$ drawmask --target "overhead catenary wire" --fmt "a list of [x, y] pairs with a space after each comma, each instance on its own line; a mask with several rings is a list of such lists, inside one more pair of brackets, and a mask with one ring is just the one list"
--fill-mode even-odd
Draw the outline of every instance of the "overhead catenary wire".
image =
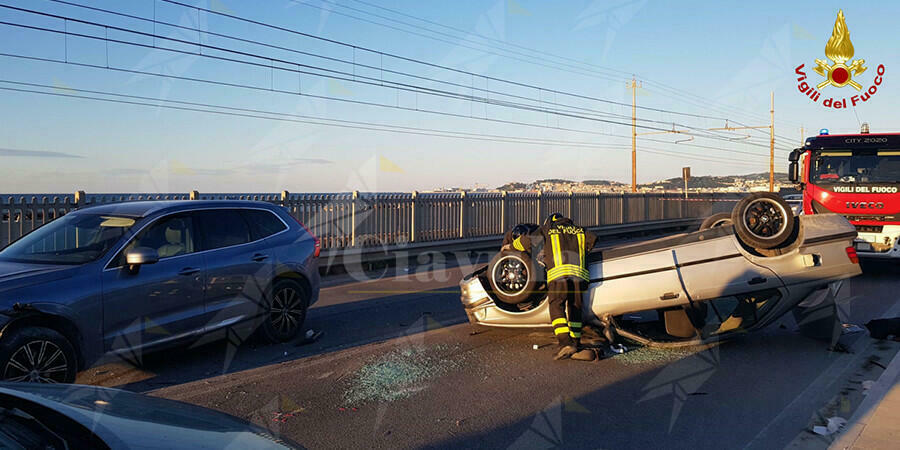
[[[538, 54], [546, 61], [548, 57], [567, 61], [585, 67], [576, 67], [580, 70], [587, 71], [608, 79], [611, 75], [600, 72], [600, 70], [620, 74], [626, 78], [635, 74], [623, 70], [601, 66], [576, 59], [527, 47], [447, 25], [375, 4], [359, 0], [350, 0], [356, 3], [434, 25], [471, 36], [476, 36], [482, 39], [517, 48]], [[705, 102], [702, 106], [709, 107], [718, 102], [700, 97], [695, 94], [651, 80], [644, 77], [640, 77], [648, 82], [670, 91], [669, 96], [675, 95]], [[333, 6], [349, 9], [365, 14], [424, 30], [429, 30], [427, 28], [379, 15], [358, 8], [354, 8], [336, 2]], [[728, 109], [753, 115], [760, 119], [759, 113], [750, 112], [734, 106], [718, 103], [722, 105], [714, 108], [724, 111]], [[324, 10], [323, 7], [306, 3], [300, 0], [291, 0], [289, 1]], [[560, 70], [584, 75], [584, 73], [569, 70], [564, 67], [556, 67]], [[500, 49], [497, 45], [480, 44], [491, 48]], [[456, 36], [455, 38], [475, 42], [465, 37]], [[386, 25], [368, 21], [366, 21], [377, 25], [384, 26]], [[791, 123], [780, 119], [778, 123]], [[781, 136], [775, 135], [781, 139], [792, 140]], [[352, 16], [341, 14], [345, 16], [361, 20]], [[440, 33], [430, 29], [429, 32]], [[448, 36], [452, 35], [439, 33]], [[408, 30], [398, 30], [408, 32]], [[798, 122], [793, 122], [800, 126]]]
[[[490, 94], [494, 94], [558, 106], [563, 106], [577, 110], [582, 116], [585, 111], [604, 116], [625, 119], [631, 119], [626, 115], [603, 112], [598, 110], [553, 102], [549, 102], [529, 97], [520, 96], [503, 92], [445, 81], [401, 71], [396, 71], [370, 65], [366, 65], [351, 61], [301, 51], [285, 47], [225, 34], [147, 18], [96, 7], [79, 4], [64, 0], [48, 0], [58, 3], [129, 18], [177, 28], [187, 31], [200, 33], [291, 52], [362, 67], [430, 81], [467, 89], [478, 90], [484, 93], [485, 97], [478, 98], [466, 96], [461, 97], [468, 100], [483, 102], [488, 99], [487, 103], [503, 106], [522, 106], [515, 103], [490, 101]], [[701, 133], [707, 137], [731, 141], [726, 135], [701, 128], [670, 121], [663, 121], [639, 118], [640, 121], [677, 126]], [[352, 76], [353, 80], [345, 80], [355, 82], [359, 76], [355, 73], [350, 73], [301, 64], [294, 61], [288, 61], [278, 60], [279, 63], [291, 64], [338, 73], [347, 76]], [[222, 48], [204, 45], [198, 38], [198, 42], [175, 39], [154, 34], [154, 39], [162, 39], [182, 43], [208, 47], [218, 50], [227, 51], [231, 50]], [[572, 111], [542, 107], [540, 112], [557, 113], [572, 113]], [[122, 31], [144, 34], [144, 33], [113, 26], [86, 21], [82, 21], [97, 26], [105, 26], [114, 27]], [[270, 56], [251, 54], [248, 56], [275, 61]], [[204, 9], [173, 2], [179, 5], [200, 11]], [[539, 93], [548, 88], [534, 87]], [[371, 77], [361, 77], [374, 82], [377, 78]], [[49, 14], [30, 10], [26, 11], [44, 15]], [[697, 117], [713, 118], [710, 116], [703, 116], [685, 113]], [[347, 43], [342, 44], [350, 46], [355, 50], [357, 46]], [[662, 111], [654, 108], [643, 107], [643, 109]], [[236, 52], [245, 56], [248, 52]], [[402, 84], [406, 89], [412, 85]], [[415, 87], [419, 89], [431, 90], [429, 88]], [[619, 105], [626, 105], [620, 102], [612, 102]], [[665, 112], [680, 114], [679, 112], [667, 111]], [[719, 120], [729, 120], [725, 118], [715, 118]], [[320, 74], [312, 74], [310, 75], [327, 76]], [[762, 147], [762, 143], [754, 145]], [[25, 10], [21, 8], [10, 7], [16, 9]], [[383, 84], [383, 78], [378, 80]], [[382, 53], [374, 50], [366, 50], [375, 52]], [[569, 92], [565, 95], [574, 95]], [[73, 18], [69, 20], [82, 20]], [[598, 101], [611, 101], [602, 99]], [[655, 131], [663, 131], [661, 128]], [[386, 87], [397, 87], [392, 85]], [[446, 91], [441, 91], [446, 95]], [[282, 68], [278, 70], [287, 70]], [[506, 82], [509, 80], [500, 80]], [[742, 142], [738, 144], [747, 144]]]
[[[527, 97], [475, 86], [443, 80], [391, 69], [324, 55], [322, 55], [264, 42], [192, 27], [184, 25], [153, 19], [92, 6], [84, 5], [64, 0], [47, 0], [57, 3], [118, 16], [152, 23], [156, 25], [163, 25], [191, 32], [195, 32], [236, 41], [318, 58], [332, 62], [336, 62], [379, 71], [446, 85], [482, 92], [486, 95], [492, 94], [556, 106], [563, 106], [576, 111], [587, 112], [599, 115], [624, 119], [630, 119], [630, 116], [567, 104], [544, 100], [540, 98]], [[664, 124], [672, 124], [687, 127], [687, 125], [679, 124], [672, 121], [665, 121], [642, 118], [638, 118], [639, 121]], [[374, 79], [374, 77], [366, 77], [366, 79]], [[196, 45], [202, 45], [199, 41]], [[378, 79], [383, 82], [383, 78]], [[266, 59], [270, 58], [259, 56]]]
[[[416, 108], [405, 107], [313, 94], [301, 94], [305, 97], [363, 105], [439, 115], [464, 119], [469, 119], [536, 128], [628, 139], [630, 137], [594, 130], [586, 130], [555, 126], [547, 126], [538, 124], [477, 116], [473, 117], [467, 115]], [[99, 69], [157, 77], [204, 83], [226, 87], [234, 87], [272, 93], [295, 95], [302, 95], [296, 92], [245, 85], [188, 77], [113, 67], [55, 59], [5, 53], [0, 53], [0, 56], [11, 57], [37, 61], [71, 65], [95, 69]], [[689, 143], [681, 143], [676, 145], [716, 150], [724, 152], [757, 156], [761, 156], [755, 153]], [[666, 141], [655, 139], [644, 139], [651, 142], [665, 143], [670, 144]]]
[[[12, 6], [0, 4], [1, 7], [44, 16], [87, 24], [107, 29], [111, 28], [115, 30], [184, 44], [188, 44], [270, 62], [262, 63], [211, 55], [202, 51], [194, 52], [109, 38], [85, 34], [9, 22], [0, 22], [2, 24], [97, 40], [179, 53], [194, 56], [250, 65], [268, 69], [300, 73], [381, 87], [385, 87], [383, 79], [377, 81], [372, 77], [361, 77], [353, 73], [329, 69], [270, 57], [206, 44], [133, 30], [121, 27]], [[537, 112], [554, 114], [572, 118], [597, 121], [618, 125], [630, 125], [621, 122], [576, 114], [570, 112], [539, 107], [512, 102], [492, 100], [488, 97], [478, 97], [402, 83], [390, 82], [388, 87], [426, 94], [479, 102]], [[734, 142], [725, 136], [707, 134], [708, 130], [682, 125], [681, 126], [705, 133], [697, 136]], [[298, 67], [298, 70], [274, 66], [274, 61]], [[668, 131], [668, 129], [643, 125], [639, 127], [656, 131]], [[299, 70], [299, 67], [305, 67], [311, 70], [322, 70], [328, 74]], [[738, 143], [763, 147], [763, 145], [746, 142]]]
[[[69, 92], [51, 92], [29, 89], [0, 86], [0, 90], [104, 102], [136, 106], [163, 108], [191, 112], [206, 113], [237, 117], [292, 122], [306, 124], [395, 133], [507, 143], [545, 145], [549, 143], [563, 146], [614, 149], [628, 149], [625, 145], [618, 146], [577, 142], [555, 141], [538, 138], [524, 138], [481, 134], [398, 126], [357, 121], [300, 115], [288, 113], [267, 111], [169, 99], [129, 95], [110, 92], [72, 88], [61, 88], [53, 86], [4, 80], [0, 80], [0, 83], [15, 84], [27, 86], [69, 91]], [[686, 158], [733, 165], [761, 164], [759, 162], [728, 159], [716, 159], [705, 156], [647, 148], [648, 153], [672, 156], [681, 156]], [[87, 95], [72, 94], [71, 92], [84, 92], [107, 96], [129, 98], [130, 100], [113, 99]], [[163, 103], [174, 103], [177, 105], [168, 105]]]
[[[497, 77], [480, 74], [457, 68], [434, 63], [389, 52], [374, 49], [331, 38], [327, 38], [256, 20], [238, 16], [224, 12], [187, 4], [176, 0], [158, 0], [168, 3], [243, 22], [314, 39], [354, 49], [358, 49], [386, 56], [413, 63], [450, 71], [458, 73], [526, 88], [539, 89], [544, 91], [586, 100], [591, 100], [631, 108], [630, 104], [577, 93], [573, 93]], [[663, 109], [643, 106], [637, 106], [638, 109], [689, 116], [699, 118], [726, 120], [726, 118]]]

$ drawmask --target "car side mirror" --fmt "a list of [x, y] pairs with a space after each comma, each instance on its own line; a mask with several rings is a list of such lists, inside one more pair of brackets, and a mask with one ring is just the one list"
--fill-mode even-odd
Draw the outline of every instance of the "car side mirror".
[[796, 184], [799, 180], [799, 167], [798, 162], [794, 161], [790, 162], [788, 170], [788, 175], [789, 181]]
[[153, 264], [159, 261], [159, 256], [157, 250], [147, 247], [136, 247], [126, 251], [126, 263], [132, 272], [136, 271], [141, 265]]

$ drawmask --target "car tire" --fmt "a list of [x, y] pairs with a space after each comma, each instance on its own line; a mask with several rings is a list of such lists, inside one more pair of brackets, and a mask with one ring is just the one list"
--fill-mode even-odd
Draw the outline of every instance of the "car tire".
[[288, 279], [280, 279], [275, 281], [266, 297], [265, 309], [262, 321], [261, 329], [263, 337], [273, 343], [287, 342], [295, 338], [302, 330], [309, 304], [309, 294], [307, 289], [299, 283]]
[[49, 383], [71, 383], [75, 381], [78, 368], [77, 356], [74, 348], [67, 338], [53, 329], [42, 327], [25, 327], [14, 331], [9, 335], [4, 337], [3, 341], [0, 345], [0, 380]]
[[489, 265], [488, 278], [492, 291], [499, 300], [505, 303], [514, 304], [525, 302], [535, 294], [538, 283], [538, 274], [536, 270], [536, 265], [529, 254], [521, 251], [507, 249], [501, 251], [493, 257]]
[[701, 231], [716, 227], [722, 226], [733, 225], [731, 213], [717, 213], [706, 218], [701, 224], [699, 230]]
[[766, 192], [761, 193], [754, 193], [743, 198], [736, 204], [732, 212], [732, 221], [738, 238], [746, 245], [758, 250], [769, 250], [784, 245], [795, 233], [795, 218], [789, 205], [777, 194]]

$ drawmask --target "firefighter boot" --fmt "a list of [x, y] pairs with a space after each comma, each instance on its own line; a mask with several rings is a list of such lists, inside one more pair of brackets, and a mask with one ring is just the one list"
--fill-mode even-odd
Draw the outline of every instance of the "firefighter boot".
[[576, 347], [572, 345], [568, 345], [561, 347], [557, 354], [555, 355], [554, 360], [560, 360], [569, 358], [578, 351]]
[[595, 350], [591, 348], [584, 348], [579, 351], [571, 355], [570, 358], [574, 360], [583, 361], [591, 361], [595, 360], [597, 356]]

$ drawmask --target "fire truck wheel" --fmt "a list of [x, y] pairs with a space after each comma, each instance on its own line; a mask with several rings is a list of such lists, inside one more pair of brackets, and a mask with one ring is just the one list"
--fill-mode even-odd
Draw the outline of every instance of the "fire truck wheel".
[[751, 194], [741, 199], [733, 209], [731, 217], [738, 238], [747, 245], [757, 250], [769, 250], [783, 245], [792, 235], [794, 230], [795, 218], [789, 205], [778, 194], [767, 192]]

